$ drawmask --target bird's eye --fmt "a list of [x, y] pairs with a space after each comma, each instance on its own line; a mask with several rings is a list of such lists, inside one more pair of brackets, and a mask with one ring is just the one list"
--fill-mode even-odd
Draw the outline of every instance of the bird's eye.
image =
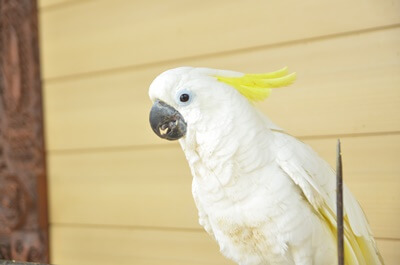
[[192, 92], [185, 89], [179, 91], [176, 96], [176, 101], [178, 105], [185, 106], [189, 104], [190, 104], [193, 99], [194, 96]]
[[189, 101], [190, 97], [188, 94], [184, 93], [185, 94], [181, 94], [180, 97], [180, 102], [185, 102]]

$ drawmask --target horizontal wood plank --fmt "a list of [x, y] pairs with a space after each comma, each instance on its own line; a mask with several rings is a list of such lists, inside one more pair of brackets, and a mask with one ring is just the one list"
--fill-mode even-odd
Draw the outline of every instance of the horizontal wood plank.
[[219, 247], [204, 231], [154, 230], [115, 228], [79, 227], [57, 226], [52, 226], [51, 231], [51, 248], [52, 263], [56, 264], [71, 265], [107, 265], [111, 264], [126, 265], [204, 265], [208, 264], [223, 265], [233, 265], [233, 263], [223, 257], [219, 252]]
[[355, 0], [350, 2], [345, 0], [331, 1], [310, 0], [306, 2], [296, 1], [260, 1], [256, 0], [244, 1], [184, 1], [179, 0], [161, 1], [138, 1], [122, 0], [116, 1], [100, 0], [98, 1], [83, 1], [78, 4], [68, 5], [63, 8], [45, 10], [40, 14], [43, 73], [45, 79], [163, 61], [248, 48], [303, 39], [386, 26], [400, 23], [400, 1]]
[[[298, 136], [347, 134], [360, 133], [400, 131], [400, 62], [400, 27], [385, 30], [285, 46], [258, 50], [222, 56], [184, 61], [186, 65], [203, 66], [224, 69], [231, 69], [246, 72], [258, 72], [275, 70], [286, 64], [298, 73], [298, 80], [292, 87], [274, 90], [270, 98], [258, 106], [276, 123], [291, 133]], [[59, 150], [126, 146], [167, 143], [157, 138], [151, 130], [148, 121], [148, 117], [151, 104], [148, 98], [147, 91], [152, 80], [162, 71], [182, 64], [176, 63], [126, 71], [53, 82], [46, 82], [44, 87], [47, 142], [48, 150]]]
[[63, 4], [76, 3], [84, 1], [88, 1], [86, 0], [38, 0], [38, 7], [43, 10], [41, 10], [42, 12], [47, 8], [51, 7], [60, 6], [60, 4], [62, 4], [64, 9], [65, 7], [65, 5]]
[[[151, 230], [119, 228], [52, 226], [51, 233], [51, 253], [54, 264], [73, 265], [99, 265], [118, 264], [123, 265], [127, 264], [144, 265], [202, 265], [215, 264], [222, 265], [235, 264], [222, 256], [216, 243], [203, 231], [195, 231]], [[377, 243], [383, 257], [386, 265], [396, 265], [400, 259], [400, 240], [390, 240], [378, 239]]]
[[[191, 194], [191, 175], [183, 153], [177, 145], [166, 147], [138, 148], [101, 152], [75, 153], [49, 153], [49, 162], [50, 222], [54, 224], [65, 224], [69, 223], [126, 226], [170, 227], [181, 228], [198, 228], [197, 213]], [[385, 136], [349, 137], [342, 139], [344, 163], [344, 175], [345, 181], [363, 206], [375, 235], [379, 237], [392, 238], [400, 238], [400, 180], [400, 164], [397, 159], [400, 155], [400, 135], [389, 135]], [[334, 166], [336, 138], [307, 140], [307, 142]]]

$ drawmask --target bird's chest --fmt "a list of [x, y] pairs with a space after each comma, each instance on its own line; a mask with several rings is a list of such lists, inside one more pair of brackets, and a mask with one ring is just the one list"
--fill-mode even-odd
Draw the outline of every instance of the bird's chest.
[[[206, 190], [201, 187], [195, 186], [203, 184], [194, 180], [194, 190], [197, 198], [196, 202], [199, 210], [200, 222], [208, 232], [212, 233], [217, 241], [223, 254], [241, 264], [287, 264], [287, 241], [284, 236], [289, 233], [280, 227], [283, 224], [288, 220], [287, 213], [290, 212], [288, 206], [291, 202], [289, 198], [292, 192], [289, 184], [274, 179], [275, 175], [270, 177], [269, 181], [265, 183], [259, 182], [254, 185], [250, 182], [244, 181], [249, 178], [238, 178], [234, 186], [214, 190], [214, 192], [220, 196], [216, 196], [211, 190]], [[267, 172], [273, 172], [273, 169], [268, 168], [263, 172], [266, 179], [269, 177]], [[282, 177], [276, 175], [276, 179]], [[275, 184], [269, 186], [269, 182]], [[285, 190], [281, 186], [286, 186]]]
[[[287, 264], [287, 260], [285, 256], [286, 243], [279, 241], [276, 226], [273, 221], [268, 222], [268, 218], [263, 220], [258, 215], [256, 207], [243, 207], [237, 206], [235, 210], [226, 210], [223, 215], [217, 214], [209, 213], [209, 220], [214, 236], [220, 247], [221, 252], [226, 256], [234, 260], [240, 264], [252, 265], [265, 264]], [[254, 216], [254, 220], [249, 220], [252, 216]]]

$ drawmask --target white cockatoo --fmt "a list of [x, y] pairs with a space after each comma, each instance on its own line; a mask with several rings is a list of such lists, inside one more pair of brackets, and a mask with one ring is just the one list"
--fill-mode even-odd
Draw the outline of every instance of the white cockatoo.
[[[199, 222], [210, 235], [218, 242], [221, 252], [228, 258], [241, 265], [284, 264], [322, 265], [327, 264], [337, 264], [336, 229], [336, 180], [334, 170], [307, 145], [296, 139], [274, 124], [253, 106], [253, 102], [263, 100], [269, 95], [271, 88], [289, 85], [295, 80], [295, 73], [289, 74], [287, 68], [267, 74], [245, 74], [237, 72], [204, 68], [182, 67], [166, 71], [157, 77], [150, 86], [149, 95], [154, 104], [150, 113], [150, 122], [153, 130], [159, 137], [169, 140], [179, 140], [188, 162], [193, 176], [192, 189], [194, 200], [199, 212]], [[346, 186], [344, 186], [344, 232], [345, 264], [383, 264], [366, 218], [360, 206]]]

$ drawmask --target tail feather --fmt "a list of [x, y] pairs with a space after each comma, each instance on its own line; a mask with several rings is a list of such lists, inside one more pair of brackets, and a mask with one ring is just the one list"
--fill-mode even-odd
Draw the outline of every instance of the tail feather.
[[[367, 237], [363, 236], [357, 236], [351, 228], [348, 217], [345, 215], [344, 222], [344, 240], [345, 262], [346, 265], [383, 265], [384, 263], [382, 258], [376, 247], [375, 242], [372, 236]], [[336, 232], [337, 234], [336, 217], [334, 212], [328, 207], [325, 205], [320, 208], [320, 213], [323, 219], [324, 219], [335, 238], [337, 240]]]

